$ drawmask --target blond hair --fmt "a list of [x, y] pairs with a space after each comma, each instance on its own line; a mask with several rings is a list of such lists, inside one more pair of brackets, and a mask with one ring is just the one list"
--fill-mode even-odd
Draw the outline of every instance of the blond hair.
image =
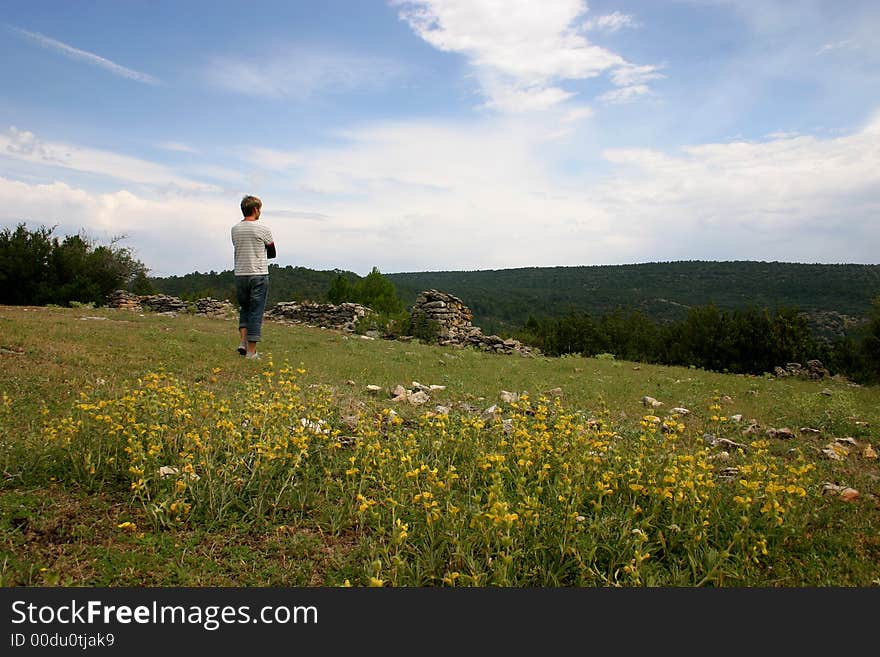
[[261, 200], [255, 196], [248, 195], [244, 197], [241, 202], [241, 210], [244, 217], [248, 217], [253, 215], [257, 209], [261, 208], [262, 204]]

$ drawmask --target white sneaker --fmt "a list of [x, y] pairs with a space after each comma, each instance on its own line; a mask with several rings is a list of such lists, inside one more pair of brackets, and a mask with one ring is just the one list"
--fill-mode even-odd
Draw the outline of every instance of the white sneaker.
[[238, 347], [237, 349], [239, 354], [243, 356], [245, 356], [247, 352], [247, 345], [246, 341], [242, 341]]
[[250, 353], [246, 354], [246, 359], [258, 360], [261, 358], [259, 353], [257, 352], [253, 352], [255, 353]]

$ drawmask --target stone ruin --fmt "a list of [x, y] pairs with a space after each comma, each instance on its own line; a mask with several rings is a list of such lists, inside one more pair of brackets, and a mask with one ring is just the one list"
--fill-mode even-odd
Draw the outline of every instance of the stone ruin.
[[[532, 356], [541, 355], [539, 350], [513, 339], [504, 339], [496, 335], [484, 335], [480, 328], [472, 324], [473, 314], [459, 297], [433, 289], [421, 292], [410, 311], [412, 322], [422, 319], [437, 323], [439, 344], [445, 346], [470, 346], [486, 352]], [[264, 313], [265, 320], [355, 332], [358, 320], [375, 313], [371, 308], [355, 303], [347, 302], [338, 304], [289, 301], [277, 303]], [[237, 316], [235, 308], [229, 301], [222, 301], [208, 297], [189, 303], [171, 295], [138, 295], [118, 289], [108, 299], [108, 307], [171, 314], [189, 312], [203, 316], [223, 319]]]
[[[274, 321], [337, 329], [353, 332], [358, 319], [375, 312], [371, 309], [356, 303], [343, 303], [338, 305], [290, 301], [292, 302], [278, 302], [264, 313], [264, 319]], [[236, 307], [228, 300], [219, 300], [207, 297], [188, 303], [177, 297], [163, 294], [149, 295], [138, 295], [122, 290], [117, 290], [108, 297], [108, 307], [169, 314], [190, 312], [196, 315], [224, 319], [237, 317]]]
[[158, 313], [174, 313], [187, 312], [188, 308], [187, 303], [178, 297], [162, 294], [144, 295], [140, 297], [140, 305], [145, 310]]
[[473, 312], [456, 296], [434, 289], [421, 292], [411, 310], [411, 319], [415, 322], [422, 319], [437, 323], [438, 329], [439, 345], [472, 346], [483, 351], [506, 354], [518, 354], [524, 356], [540, 355], [539, 350], [513, 339], [504, 339], [496, 335], [484, 335], [479, 327], [472, 325]]
[[207, 297], [196, 300], [192, 305], [177, 297], [163, 294], [149, 295], [138, 295], [122, 290], [117, 290], [108, 296], [108, 307], [130, 310], [141, 312], [146, 310], [151, 312], [173, 314], [184, 312], [192, 312], [197, 315], [215, 318], [227, 318], [235, 315], [235, 307], [227, 300], [220, 300]]
[[813, 359], [806, 362], [806, 368], [797, 362], [787, 363], [785, 367], [777, 366], [774, 370], [775, 376], [781, 378], [788, 377], [792, 377], [815, 380], [823, 379], [830, 376], [829, 370], [825, 368], [821, 361]]
[[136, 311], [140, 311], [143, 309], [141, 304], [139, 295], [122, 290], [116, 290], [108, 296], [108, 306], [112, 308], [117, 308]]
[[358, 320], [375, 312], [371, 309], [357, 303], [345, 302], [337, 305], [306, 302], [278, 302], [264, 314], [265, 319], [325, 328], [337, 329], [349, 332], [354, 332]]
[[229, 300], [220, 300], [208, 297], [195, 300], [195, 314], [211, 318], [224, 319], [233, 317], [237, 317], [237, 310]]
[[436, 323], [438, 327], [438, 336], [443, 344], [465, 341], [472, 334], [481, 333], [480, 329], [472, 325], [473, 313], [460, 299], [450, 294], [431, 289], [421, 292], [411, 310], [411, 317], [414, 321], [422, 318]]

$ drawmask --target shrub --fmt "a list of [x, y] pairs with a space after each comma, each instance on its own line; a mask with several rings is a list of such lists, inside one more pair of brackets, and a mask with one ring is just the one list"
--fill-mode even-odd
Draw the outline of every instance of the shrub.
[[407, 318], [406, 325], [401, 327], [404, 335], [409, 335], [429, 344], [433, 344], [439, 342], [440, 327], [439, 323], [434, 320], [428, 319], [424, 313], [418, 312]]
[[7, 229], [0, 231], [0, 303], [11, 305], [40, 305], [55, 304], [67, 306], [72, 302], [104, 304], [111, 293], [143, 279], [147, 271], [145, 266], [133, 257], [129, 249], [117, 246], [122, 237], [114, 238], [108, 246], [98, 245], [92, 240], [82, 235], [67, 236], [62, 241], [52, 235], [55, 229], [42, 227], [30, 232], [22, 222], [14, 231]]

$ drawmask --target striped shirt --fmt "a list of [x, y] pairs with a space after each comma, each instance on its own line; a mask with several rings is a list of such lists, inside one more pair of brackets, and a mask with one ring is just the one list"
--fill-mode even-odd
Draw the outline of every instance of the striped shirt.
[[[274, 240], [270, 229], [266, 226], [255, 221], [242, 220], [231, 228], [231, 236], [234, 249], [234, 275], [239, 276], [268, 275], [268, 257], [274, 257]], [[267, 254], [267, 250], [272, 252]]]

